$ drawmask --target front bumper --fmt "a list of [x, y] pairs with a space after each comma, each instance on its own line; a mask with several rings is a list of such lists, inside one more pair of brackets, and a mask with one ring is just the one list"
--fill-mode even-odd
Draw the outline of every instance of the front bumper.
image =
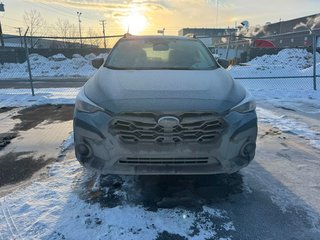
[[79, 162], [86, 167], [105, 174], [153, 175], [190, 174], [204, 174], [233, 173], [248, 165], [254, 157], [255, 151], [257, 132], [257, 117], [255, 112], [244, 113], [240, 113], [233, 111], [224, 116], [224, 120], [228, 126], [218, 140], [211, 143], [184, 143], [186, 142], [165, 144], [157, 143], [124, 143], [116, 136], [111, 134], [109, 130], [109, 123], [113, 120], [111, 116], [104, 112], [86, 113], [75, 110], [74, 117], [74, 128], [75, 148], [76, 156]]

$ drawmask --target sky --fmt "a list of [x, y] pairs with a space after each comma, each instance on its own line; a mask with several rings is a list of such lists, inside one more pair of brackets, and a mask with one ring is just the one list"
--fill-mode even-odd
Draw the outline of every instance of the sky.
[[102, 26], [98, 20], [106, 20], [106, 35], [124, 34], [127, 30], [134, 34], [157, 34], [157, 30], [165, 28], [165, 35], [177, 35], [179, 29], [186, 27], [233, 27], [246, 19], [251, 26], [258, 25], [263, 25], [267, 22], [276, 22], [280, 20], [287, 20], [308, 15], [316, 14], [320, 12], [320, 0], [280, 0], [282, 1], [266, 0], [90, 0], [0, 0], [5, 6], [5, 13], [0, 12], [0, 19], [4, 33], [12, 34], [17, 32], [16, 27], [20, 27], [25, 31], [24, 13], [33, 10], [37, 10], [43, 18], [42, 22], [45, 27], [41, 30], [39, 30], [39, 34], [44, 33], [48, 35], [57, 35], [58, 31], [56, 29], [58, 18], [61, 21], [68, 21], [78, 27], [78, 20], [77, 11], [82, 13], [80, 18], [81, 22], [82, 35], [88, 35], [90, 31], [102, 36]]

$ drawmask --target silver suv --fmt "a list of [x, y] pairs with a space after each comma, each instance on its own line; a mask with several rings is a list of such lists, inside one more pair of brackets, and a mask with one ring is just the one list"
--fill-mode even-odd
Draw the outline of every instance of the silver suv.
[[76, 157], [82, 165], [105, 174], [200, 174], [233, 173], [248, 165], [255, 155], [257, 131], [257, 120], [254, 101], [249, 93], [220, 66], [202, 42], [194, 38], [159, 36], [125, 36], [118, 41], [107, 59], [95, 59], [92, 64], [100, 70], [86, 83], [77, 96], [74, 115], [74, 132]]

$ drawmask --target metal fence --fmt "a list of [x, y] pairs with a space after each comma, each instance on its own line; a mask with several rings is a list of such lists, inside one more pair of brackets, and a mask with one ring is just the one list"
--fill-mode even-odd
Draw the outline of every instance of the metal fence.
[[285, 89], [290, 90], [305, 89], [303, 90], [312, 89], [316, 90], [319, 86], [320, 70], [320, 39], [318, 34], [305, 34], [299, 33], [284, 34], [260, 38], [253, 37], [236, 40], [218, 44], [215, 48], [215, 53], [221, 57], [229, 59], [233, 66], [230, 70], [231, 75], [236, 79], [240, 81], [249, 88], [262, 90], [265, 89]]
[[98, 57], [106, 57], [112, 48], [122, 35], [115, 35], [113, 36], [85, 37], [35, 37], [26, 36], [20, 37], [11, 37], [5, 38], [5, 48], [0, 48], [0, 85], [6, 88], [12, 86], [12, 88], [26, 88], [30, 87], [32, 95], [46, 91], [50, 91], [51, 88], [59, 88], [80, 87], [85, 83], [87, 79], [93, 75], [96, 69], [91, 65], [91, 61]]
[[[94, 74], [96, 70], [91, 64], [91, 60], [97, 57], [106, 57], [108, 53], [121, 36], [117, 36], [73, 38], [57, 37], [35, 37], [31, 38], [26, 36], [21, 39], [16, 39], [17, 46], [13, 46], [0, 49], [0, 83], [2, 87], [21, 88], [31, 88], [31, 94], [37, 94], [50, 92], [52, 88], [76, 88], [80, 87]], [[316, 52], [317, 48], [316, 43], [319, 42], [319, 36], [314, 35], [312, 40], [308, 46], [304, 46], [273, 48], [264, 48], [252, 47], [252, 42], [243, 40], [230, 44], [228, 51], [229, 59], [235, 64], [228, 69], [229, 73], [237, 80], [250, 89], [261, 90], [271, 89], [304, 90], [317, 89], [320, 85], [320, 54]], [[241, 55], [251, 56], [240, 62]], [[258, 57], [254, 58], [251, 55], [255, 52]], [[274, 38], [266, 40], [274, 41]], [[223, 53], [220, 57], [224, 58]], [[319, 66], [317, 70], [317, 62]]]

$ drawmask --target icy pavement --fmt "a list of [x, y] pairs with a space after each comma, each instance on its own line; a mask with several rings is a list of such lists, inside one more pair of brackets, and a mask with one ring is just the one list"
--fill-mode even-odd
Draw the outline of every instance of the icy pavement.
[[[254, 162], [239, 173], [229, 176], [225, 175], [209, 176], [143, 176], [139, 177], [129, 176], [104, 176], [99, 180], [101, 188], [92, 190], [96, 176], [82, 168], [74, 158], [73, 153], [69, 153], [64, 160], [50, 164], [48, 171], [48, 178], [33, 182], [30, 186], [1, 198], [0, 231], [2, 239], [148, 239], [221, 239], [317, 239], [320, 233], [319, 180], [318, 172], [320, 167], [315, 160], [319, 158], [319, 153], [308, 153], [309, 148], [303, 146], [298, 151], [295, 146], [295, 136], [291, 136], [263, 127], [260, 131], [257, 156]], [[300, 156], [306, 158], [302, 162]]]
[[72, 129], [72, 121], [73, 105], [61, 105], [57, 106], [51, 105], [42, 105], [37, 107], [25, 108], [0, 108], [0, 196], [12, 191], [21, 184], [25, 184], [35, 175], [39, 176], [45, 174], [44, 167], [59, 158], [60, 152], [68, 148], [70, 140], [65, 142], [61, 145], [63, 141], [69, 134]]
[[[215, 239], [219, 240], [234, 239], [306, 239], [317, 240], [320, 233], [320, 151], [304, 138], [287, 130], [280, 127], [290, 127], [293, 132], [296, 121], [313, 121], [319, 112], [308, 109], [307, 116], [303, 111], [303, 104], [310, 104], [310, 99], [305, 102], [302, 98], [299, 105], [294, 105], [294, 111], [286, 104], [287, 109], [279, 108], [280, 102], [268, 102], [268, 108], [257, 107], [260, 120], [257, 153], [255, 159], [248, 167], [233, 175], [193, 176], [103, 176], [99, 178], [92, 173], [83, 169], [75, 159], [72, 149], [73, 144], [70, 124], [63, 129], [65, 136], [55, 143], [57, 156], [68, 148], [67, 155], [49, 164], [44, 170], [44, 175], [35, 177], [7, 193], [0, 198], [0, 239], [42, 239], [49, 240], [76, 239], [152, 239], [156, 240], [177, 239]], [[38, 101], [40, 106], [29, 109], [4, 108], [1, 114], [3, 121], [12, 117], [15, 124], [10, 123], [6, 127], [29, 130], [56, 131], [57, 119], [68, 120], [60, 106], [47, 106]], [[50, 118], [30, 121], [37, 111], [51, 113]], [[280, 121], [279, 111], [288, 117], [285, 122]], [[16, 143], [14, 138], [5, 148], [10, 148]], [[261, 101], [259, 105], [264, 106], [266, 101]], [[305, 133], [312, 131], [306, 126]], [[320, 127], [316, 121], [313, 127]], [[298, 119], [301, 113], [305, 118]]]

